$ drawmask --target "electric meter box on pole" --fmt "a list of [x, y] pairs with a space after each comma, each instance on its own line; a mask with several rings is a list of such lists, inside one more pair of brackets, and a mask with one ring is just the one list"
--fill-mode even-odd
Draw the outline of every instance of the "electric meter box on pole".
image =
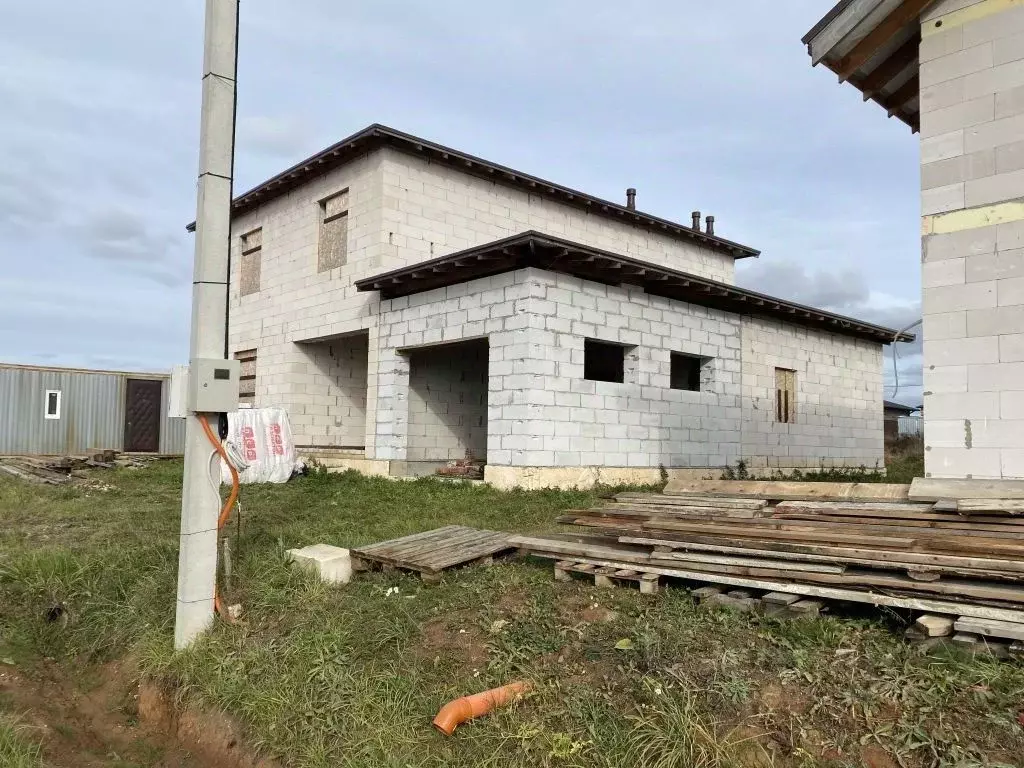
[[188, 411], [195, 413], [226, 413], [238, 410], [240, 362], [235, 360], [196, 358], [191, 361], [188, 379]]

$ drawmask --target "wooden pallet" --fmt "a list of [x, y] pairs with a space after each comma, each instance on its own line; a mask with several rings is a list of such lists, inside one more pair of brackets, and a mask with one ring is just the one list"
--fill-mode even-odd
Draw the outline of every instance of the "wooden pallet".
[[442, 571], [457, 566], [474, 563], [489, 564], [495, 555], [516, 548], [505, 533], [452, 525], [350, 550], [355, 570], [367, 570], [373, 567], [397, 568], [420, 573], [424, 582], [433, 583], [440, 581]]

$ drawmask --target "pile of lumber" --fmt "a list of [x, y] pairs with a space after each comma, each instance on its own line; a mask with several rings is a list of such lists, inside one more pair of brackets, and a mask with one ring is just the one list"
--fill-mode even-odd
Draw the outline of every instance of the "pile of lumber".
[[[1008, 623], [1000, 636], [1014, 638], [1024, 629], [1024, 519], [1020, 503], [1000, 498], [949, 499], [948, 495], [925, 501], [915, 499], [913, 486], [873, 484], [708, 481], [668, 486], [663, 494], [621, 493], [599, 508], [570, 511], [557, 520], [586, 530], [586, 534], [517, 538], [516, 543], [526, 552], [558, 560], [742, 588], [913, 609], [986, 622]], [[977, 485], [964, 491], [977, 495]]]

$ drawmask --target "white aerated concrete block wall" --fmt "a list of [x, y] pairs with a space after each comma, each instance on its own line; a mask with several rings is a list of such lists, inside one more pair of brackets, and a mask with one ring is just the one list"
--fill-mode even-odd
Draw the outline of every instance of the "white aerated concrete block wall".
[[1024, 6], [999, 0], [940, 0], [922, 18], [920, 60], [922, 231], [925, 471], [929, 477], [1024, 478]]
[[[383, 175], [383, 252], [386, 260], [396, 266], [425, 260], [531, 230], [535, 230], [613, 252], [732, 284], [734, 280], [734, 257], [631, 224], [626, 219], [620, 222], [486, 179], [387, 148], [381, 151]], [[670, 220], [689, 221], [689, 212], [681, 211]], [[638, 206], [643, 209], [642, 189]]]
[[[755, 468], [810, 468], [840, 466], [882, 467], [884, 462], [882, 345], [765, 319], [745, 317], [742, 322], [742, 388], [743, 458]], [[796, 370], [795, 423], [777, 423], [775, 368]]]
[[[382, 302], [377, 430], [378, 458], [415, 460], [422, 454], [412, 451], [421, 433], [409, 434], [418, 417], [410, 391], [409, 356], [399, 350], [487, 337], [489, 342], [487, 431], [487, 461], [490, 466], [533, 467], [721, 467], [744, 458], [754, 466], [787, 468], [826, 465], [872, 465], [883, 462], [881, 345], [737, 315], [541, 270], [527, 269]], [[627, 373], [623, 383], [584, 380], [584, 342], [587, 337], [626, 346]], [[672, 351], [711, 359], [707, 391], [693, 392], [669, 388]], [[774, 423], [774, 366], [798, 370], [797, 423]], [[437, 424], [434, 435], [444, 438], [447, 431]], [[456, 354], [458, 347], [436, 347]]]
[[367, 390], [368, 372], [368, 333], [362, 332], [355, 335], [336, 337], [326, 341], [300, 344], [297, 350], [310, 365], [309, 369], [316, 377], [316, 382], [303, 385], [304, 401], [302, 418], [303, 432], [308, 436], [309, 442], [297, 444], [338, 448], [363, 448], [366, 437]]

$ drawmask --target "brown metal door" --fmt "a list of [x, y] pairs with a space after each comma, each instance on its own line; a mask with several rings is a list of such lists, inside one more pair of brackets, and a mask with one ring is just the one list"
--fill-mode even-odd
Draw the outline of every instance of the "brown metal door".
[[124, 450], [128, 452], [157, 452], [159, 448], [160, 424], [160, 411], [162, 395], [162, 381], [127, 379], [126, 396]]

